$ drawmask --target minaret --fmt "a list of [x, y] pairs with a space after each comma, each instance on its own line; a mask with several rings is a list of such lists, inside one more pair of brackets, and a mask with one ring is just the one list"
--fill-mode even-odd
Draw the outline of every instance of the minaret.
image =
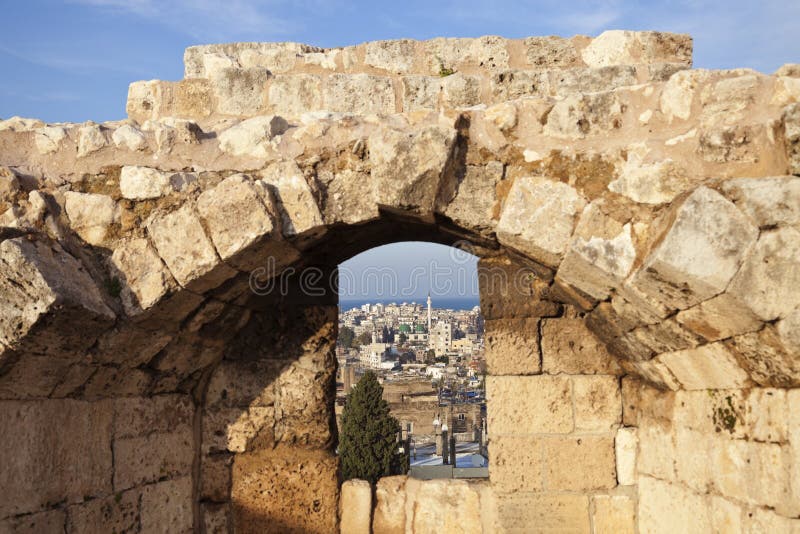
[[428, 333], [430, 337], [431, 329], [431, 308], [432, 300], [431, 302], [430, 292], [428, 292], [427, 301], [427, 323]]

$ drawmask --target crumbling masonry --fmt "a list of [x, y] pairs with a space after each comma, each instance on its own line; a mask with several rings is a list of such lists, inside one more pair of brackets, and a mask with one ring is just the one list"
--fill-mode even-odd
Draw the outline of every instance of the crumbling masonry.
[[[800, 66], [787, 65], [771, 76], [748, 70], [691, 70], [691, 38], [680, 34], [610, 31], [596, 38], [452, 39], [384, 41], [331, 50], [290, 43], [250, 43], [192, 47], [186, 51], [184, 80], [136, 82], [130, 88], [125, 122], [52, 125], [19, 117], [0, 122], [0, 497], [0, 532], [337, 532], [413, 533], [446, 532], [800, 532], [800, 177]], [[339, 486], [333, 411], [337, 304], [333, 287], [338, 263], [372, 246], [408, 239], [464, 244], [481, 257], [481, 304], [487, 320], [490, 480], [477, 483], [386, 478], [378, 485], [374, 507], [362, 485]]]

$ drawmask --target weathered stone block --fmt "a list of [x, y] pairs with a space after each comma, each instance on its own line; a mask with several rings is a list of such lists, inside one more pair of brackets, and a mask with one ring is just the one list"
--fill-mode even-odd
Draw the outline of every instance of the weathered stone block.
[[731, 282], [728, 293], [742, 303], [761, 319], [767, 321], [786, 316], [800, 305], [800, 231], [793, 227], [789, 226], [762, 232], [753, 250]]
[[609, 489], [617, 485], [614, 441], [612, 437], [588, 435], [578, 436], [552, 437], [542, 438], [543, 455], [545, 460], [544, 477], [544, 487], [549, 491], [573, 491]]
[[[559, 265], [573, 232], [578, 213], [584, 208], [585, 201], [570, 185], [539, 177], [522, 177], [515, 180], [508, 195], [497, 229], [498, 240], [503, 244], [517, 249], [545, 265], [555, 268]], [[545, 233], [536, 230], [545, 224], [550, 230]]]
[[323, 224], [322, 216], [314, 196], [300, 168], [292, 161], [274, 163], [258, 174], [260, 181], [256, 183], [265, 187], [275, 196], [278, 203], [277, 208], [281, 218], [283, 235], [290, 237], [310, 231], [319, 229]]
[[251, 116], [259, 114], [264, 108], [264, 92], [270, 73], [264, 68], [251, 68], [229, 67], [219, 69], [210, 80], [212, 91], [216, 100], [216, 111], [221, 114], [239, 116]]
[[290, 75], [278, 75], [270, 82], [268, 94], [270, 109], [275, 112], [283, 115], [296, 116], [308, 112], [322, 109], [322, 81], [319, 76], [308, 74], [292, 74]]
[[444, 105], [451, 108], [461, 108], [470, 107], [479, 104], [481, 100], [480, 95], [480, 78], [476, 76], [470, 76], [458, 73], [442, 78], [442, 93]]
[[665, 480], [675, 480], [675, 469], [674, 464], [676, 452], [673, 432], [671, 428], [665, 424], [648, 419], [639, 421], [641, 425], [638, 430], [639, 446], [637, 457], [637, 469], [640, 481], [642, 474], [650, 475]]
[[744, 387], [748, 382], [749, 378], [745, 370], [741, 368], [736, 359], [722, 343], [713, 343], [690, 349], [663, 354], [657, 359], [668, 367], [684, 388], [689, 389], [726, 389]]
[[523, 42], [527, 59], [531, 66], [544, 69], [551, 68], [560, 68], [569, 67], [580, 63], [581, 59], [572, 40], [554, 36], [548, 36], [546, 37], [527, 37]]
[[371, 534], [372, 493], [372, 489], [369, 482], [362, 480], [347, 480], [342, 485], [340, 492], [339, 504], [340, 512], [340, 522], [339, 527], [341, 533], [366, 534]]
[[633, 427], [623, 427], [618, 429], [615, 438], [615, 448], [616, 470], [618, 484], [622, 486], [629, 486], [636, 484], [636, 457], [638, 445], [638, 435], [637, 428]]
[[395, 98], [391, 78], [364, 74], [334, 74], [326, 79], [324, 91], [324, 101], [325, 109], [336, 112], [367, 114], [371, 113], [380, 114], [389, 114], [395, 112]]
[[113, 400], [114, 412], [114, 439], [143, 436], [153, 432], [166, 433], [171, 431], [188, 430], [192, 427], [194, 407], [191, 397], [187, 395], [157, 395], [157, 396], [137, 398], [122, 398]]
[[428, 126], [415, 133], [409, 133], [387, 128], [382, 128], [368, 139], [369, 154], [375, 199], [379, 204], [405, 210], [412, 210], [425, 214], [432, 213], [446, 164], [450, 156], [456, 134], [455, 129], [437, 126]]
[[117, 217], [117, 207], [112, 198], [106, 195], [86, 193], [78, 193], [70, 191], [65, 193], [65, 208], [70, 221], [71, 228], [83, 239], [91, 245], [99, 245], [104, 241], [110, 227]]
[[302, 447], [280, 447], [252, 453], [237, 455], [234, 462], [232, 499], [233, 503], [233, 526], [236, 532], [250, 533], [263, 532], [305, 532], [322, 534], [336, 532], [339, 494], [337, 477], [338, 459], [328, 451], [307, 449]]
[[457, 185], [454, 197], [444, 209], [444, 214], [458, 224], [475, 231], [485, 233], [493, 230], [496, 225], [495, 207], [497, 203], [497, 195], [496, 188], [503, 179], [503, 165], [498, 162], [490, 162], [484, 166], [478, 166], [468, 165], [463, 177]]
[[590, 534], [589, 499], [586, 495], [554, 494], [524, 494], [520, 493], [514, 496], [498, 497], [498, 511], [500, 526], [507, 532], [523, 532], [530, 529], [532, 524], [542, 531], [565, 532], [573, 532], [577, 534]]
[[5, 429], [0, 435], [2, 450], [19, 452], [7, 457], [0, 473], [0, 493], [4, 496], [0, 503], [0, 517], [37, 512], [60, 502], [77, 503], [92, 497], [111, 493], [112, 454], [110, 441], [113, 415], [109, 405], [104, 403], [90, 403], [71, 400], [54, 400], [50, 401], [0, 401], [0, 428]]
[[504, 319], [487, 321], [485, 328], [486, 332], [486, 359], [487, 371], [493, 375], [520, 375], [537, 374], [541, 372], [539, 337], [539, 318], [524, 318], [522, 319]]
[[541, 273], [541, 266], [520, 262], [507, 256], [480, 259], [478, 263], [478, 280], [480, 288], [480, 302], [481, 312], [487, 320], [505, 318], [540, 317], [557, 316], [561, 314], [562, 306], [551, 300], [550, 286], [542, 277], [548, 273]]
[[114, 490], [118, 491], [168, 478], [190, 475], [194, 455], [193, 436], [190, 428], [186, 427], [181, 432], [155, 433], [142, 437], [116, 439], [114, 443]]
[[490, 478], [493, 488], [499, 493], [514, 493], [520, 491], [543, 491], [544, 461], [542, 439], [537, 437], [522, 437], [502, 436], [500, 437], [492, 437], [489, 448], [489, 460]]
[[281, 117], [274, 115], [264, 115], [245, 120], [221, 132], [218, 137], [220, 150], [234, 156], [246, 156], [261, 159], [266, 158], [271, 152], [270, 141], [275, 137], [284, 133], [288, 128], [288, 123]]
[[0, 345], [24, 352], [46, 354], [50, 357], [67, 356], [76, 359], [113, 321], [116, 314], [105, 304], [103, 294], [82, 264], [58, 244], [15, 238], [0, 242], [0, 294], [4, 295], [0, 303]]
[[210, 452], [242, 452], [256, 448], [272, 447], [275, 443], [274, 428], [275, 422], [275, 411], [273, 407], [252, 407], [247, 409], [239, 408], [218, 408], [205, 412], [203, 416], [203, 450]]
[[597, 533], [634, 534], [636, 530], [635, 511], [635, 505], [634, 501], [631, 497], [623, 495], [614, 496], [610, 495], [597, 495], [593, 497], [594, 506], [592, 516], [593, 531]]
[[547, 73], [538, 71], [514, 70], [495, 73], [491, 79], [491, 92], [493, 102], [504, 102], [518, 98], [535, 96], [544, 97], [548, 95], [549, 89], [549, 81]]
[[742, 519], [743, 509], [738, 505], [721, 497], [711, 496], [711, 509], [712, 523], [713, 527], [716, 532], [742, 532]]
[[63, 532], [65, 524], [65, 514], [64, 510], [58, 509], [49, 511], [0, 520], [0, 533], [7, 534], [37, 534], [55, 532]]
[[414, 62], [414, 55], [416, 48], [416, 41], [408, 39], [402, 39], [398, 40], [392, 40], [376, 41], [370, 42], [365, 45], [365, 55], [364, 64], [397, 74], [407, 73], [410, 70]]
[[174, 212], [157, 215], [148, 225], [148, 231], [159, 254], [169, 268], [171, 273], [180, 284], [190, 290], [200, 292], [216, 287], [235, 275], [235, 271], [223, 263], [218, 257], [211, 240], [207, 237], [199, 218], [191, 204], [185, 204]]
[[202, 193], [197, 200], [197, 210], [202, 218], [219, 255], [224, 261], [239, 270], [247, 271], [266, 263], [267, 251], [255, 250], [268, 248], [264, 240], [272, 236], [274, 228], [271, 214], [249, 176], [238, 174], [226, 178], [215, 187]]
[[141, 498], [140, 527], [142, 532], [163, 532], [187, 534], [193, 532], [192, 491], [192, 482], [191, 477], [184, 477], [149, 485], [144, 487]]
[[555, 319], [544, 319], [542, 323], [542, 369], [549, 374], [617, 374], [621, 372], [618, 365], [606, 348], [586, 326], [584, 320], [577, 318], [559, 318]]
[[573, 431], [574, 427], [572, 403], [572, 383], [569, 377], [540, 375], [523, 377], [503, 376], [487, 376], [487, 402], [493, 407], [488, 412], [488, 425], [492, 430], [492, 436], [521, 436], [542, 433], [568, 433]]
[[482, 532], [480, 498], [477, 489], [464, 480], [448, 480], [440, 479], [421, 482], [415, 498], [413, 520], [411, 527], [413, 532], [456, 532], [466, 534], [477, 534]]
[[674, 220], [658, 246], [651, 251], [641, 268], [633, 275], [633, 284], [636, 289], [671, 308], [684, 309], [710, 298], [725, 290], [757, 236], [757, 229], [733, 204], [718, 193], [705, 187], [699, 187], [675, 211]]
[[402, 78], [403, 90], [403, 111], [408, 112], [422, 110], [435, 110], [438, 106], [439, 98], [442, 82], [440, 78], [428, 76], [406, 76]]
[[710, 507], [705, 497], [699, 496], [679, 486], [643, 475], [639, 480], [638, 518], [640, 531], [657, 534], [671, 534], [678, 531], [687, 532], [708, 532], [712, 531]]
[[[91, 500], [81, 505], [69, 506], [66, 527], [66, 532], [91, 532], [101, 528], [111, 532], [123, 533], [130, 532], [136, 532], [139, 527], [139, 504], [140, 492], [137, 488], [133, 490], [118, 493], [113, 496]], [[40, 532], [49, 532], [49, 530], [40, 530]]]
[[555, 138], [571, 140], [582, 139], [589, 135], [604, 135], [623, 126], [623, 105], [615, 91], [608, 92], [589, 93], [577, 95], [570, 95], [561, 100], [557, 101], [548, 115], [543, 129], [544, 133]]
[[175, 281], [148, 240], [143, 238], [138, 238], [122, 242], [113, 252], [110, 263], [113, 273], [122, 286], [120, 296], [126, 313], [130, 316], [137, 315], [159, 303], [166, 294], [176, 286]]
[[716, 341], [737, 335], [758, 330], [763, 324], [756, 315], [729, 293], [723, 293], [713, 298], [697, 305], [677, 313], [676, 320], [689, 330], [709, 341]]
[[383, 477], [377, 482], [376, 491], [376, 503], [372, 525], [374, 534], [405, 534], [406, 518], [406, 476], [393, 476], [391, 477]]
[[752, 218], [759, 227], [784, 226], [800, 224], [800, 177], [794, 176], [781, 176], [762, 178], [743, 178], [725, 181], [722, 185], [722, 190], [741, 210]]
[[596, 68], [572, 68], [550, 72], [550, 85], [554, 94], [562, 96], [579, 93], [586, 93], [608, 91], [621, 87], [637, 84], [636, 68], [629, 65], [613, 65]]
[[[796, 358], [797, 348], [787, 337], [793, 335], [769, 324], [759, 331], [734, 337], [724, 343], [735, 356], [740, 364], [746, 369], [753, 381], [763, 386], [788, 387], [797, 387], [800, 383], [800, 361]], [[780, 320], [777, 325], [781, 325]]]
[[573, 381], [573, 394], [576, 431], [608, 431], [613, 430], [621, 423], [622, 411], [619, 379], [615, 376], [574, 376]]

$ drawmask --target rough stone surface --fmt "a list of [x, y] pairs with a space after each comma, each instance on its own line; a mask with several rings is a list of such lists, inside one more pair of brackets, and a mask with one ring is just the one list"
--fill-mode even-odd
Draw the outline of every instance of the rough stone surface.
[[340, 530], [342, 533], [365, 534], [371, 534], [372, 490], [369, 482], [362, 480], [348, 480], [343, 483], [340, 492], [339, 504], [340, 508]]
[[487, 378], [487, 401], [495, 408], [487, 414], [489, 426], [495, 436], [521, 436], [540, 433], [570, 433], [574, 428], [574, 424], [571, 401], [572, 389], [572, 382], [568, 377], [539, 375], [540, 376], [492, 376]]
[[99, 245], [104, 241], [111, 225], [115, 221], [117, 209], [115, 203], [111, 197], [105, 195], [76, 193], [71, 191], [65, 194], [65, 207], [72, 226], [81, 238], [91, 245]]

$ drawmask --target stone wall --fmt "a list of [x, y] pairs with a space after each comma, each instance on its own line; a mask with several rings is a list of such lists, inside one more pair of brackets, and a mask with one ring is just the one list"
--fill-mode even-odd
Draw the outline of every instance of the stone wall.
[[[5, 531], [82, 532], [89, 522], [116, 531], [330, 532], [350, 520], [350, 508], [339, 497], [334, 401], [337, 263], [371, 247], [401, 240], [425, 240], [468, 247], [480, 257], [481, 306], [487, 321], [490, 466], [489, 483], [386, 481], [378, 490], [374, 522], [402, 521], [407, 531], [472, 527], [486, 532], [559, 529], [599, 532], [720, 529], [786, 532], [797, 530], [800, 472], [796, 391], [800, 381], [800, 68], [789, 65], [770, 76], [747, 70], [689, 70], [689, 38], [659, 33], [607, 32], [599, 37], [378, 43], [333, 51], [293, 45], [240, 44], [189, 49], [185, 81], [134, 83], [126, 122], [54, 124], [16, 117], [0, 122], [0, 438], [8, 452], [0, 472], [0, 523]], [[436, 105], [407, 110], [400, 90], [415, 76], [435, 81]], [[317, 75], [327, 89], [272, 91], [280, 75], [293, 84]], [[339, 87], [336, 99], [297, 104], [295, 95], [323, 95]], [[539, 80], [496, 93], [493, 84], [524, 80], [522, 70]]]

